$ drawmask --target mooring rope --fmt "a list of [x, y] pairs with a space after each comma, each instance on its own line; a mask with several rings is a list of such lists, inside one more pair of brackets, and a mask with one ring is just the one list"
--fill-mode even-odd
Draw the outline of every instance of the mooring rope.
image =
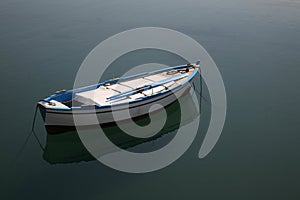
[[43, 151], [45, 150], [39, 139], [36, 134], [34, 128], [35, 128], [36, 114], [37, 116], [38, 105], [36, 105], [33, 119], [32, 123], [31, 130], [27, 136], [25, 140], [25, 141], [16, 155], [14, 162], [15, 161], [16, 161], [22, 153], [24, 150], [32, 134], [33, 134], [37, 141], [40, 147]]
[[199, 93], [200, 97], [200, 114], [202, 110], [202, 93], [203, 87], [202, 80], [203, 82], [202, 77], [202, 75], [200, 67], [199, 67], [200, 81], [200, 95]]
[[45, 150], [36, 133], [34, 129], [35, 127], [36, 116], [37, 116], [38, 105], [37, 104], [35, 110], [32, 124], [31, 133], [33, 133], [33, 134], [42, 150], [44, 151]]
[[202, 108], [202, 99], [206, 102], [210, 104], [211, 105], [210, 101], [206, 99], [203, 95], [203, 79], [200, 67], [199, 69], [200, 79], [200, 91], [197, 89], [193, 81], [192, 85], [193, 83], [193, 86], [194, 92], [195, 90], [200, 97], [200, 101], [199, 105], [200, 103], [200, 107], [199, 109], [201, 114]]

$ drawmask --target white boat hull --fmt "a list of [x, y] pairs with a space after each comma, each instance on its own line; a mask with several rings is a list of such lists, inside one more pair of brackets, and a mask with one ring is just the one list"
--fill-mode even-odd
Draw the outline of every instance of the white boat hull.
[[[115, 106], [113, 108], [101, 108], [93, 110], [57, 110], [45, 109], [45, 126], [75, 126], [74, 117], [76, 118], [76, 126], [88, 126], [100, 124], [106, 124], [129, 119], [128, 115], [124, 115], [124, 109], [129, 109], [130, 114], [130, 118], [133, 118], [149, 114], [149, 110], [153, 105], [158, 104], [164, 107], [174, 102], [177, 98], [181, 96], [191, 88], [190, 84], [186, 84], [181, 87], [169, 92], [147, 100], [130, 104]], [[152, 113], [160, 109], [158, 106], [156, 109], [151, 109]], [[118, 116], [116, 120], [113, 116]], [[114, 113], [112, 116], [112, 109]], [[96, 113], [97, 118], [94, 117]]]

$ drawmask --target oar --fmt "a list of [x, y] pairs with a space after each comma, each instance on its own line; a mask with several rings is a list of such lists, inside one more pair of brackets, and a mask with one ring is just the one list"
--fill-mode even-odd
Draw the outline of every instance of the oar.
[[164, 79], [162, 80], [149, 85], [147, 85], [137, 88], [133, 90], [132, 90], [117, 94], [107, 98], [107, 100], [113, 100], [118, 99], [124, 97], [125, 97], [139, 93], [141, 93], [143, 91], [157, 87], [167, 83], [173, 81], [183, 78], [187, 76], [187, 73], [184, 73], [170, 78]]

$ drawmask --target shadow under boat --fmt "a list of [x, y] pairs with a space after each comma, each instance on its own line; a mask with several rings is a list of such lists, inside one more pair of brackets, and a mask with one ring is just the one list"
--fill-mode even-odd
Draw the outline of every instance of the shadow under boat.
[[[168, 135], [172, 137], [176, 134], [176, 130], [180, 127], [190, 123], [199, 116], [199, 112], [198, 108], [195, 104], [190, 93], [188, 93], [180, 97], [181, 105], [178, 100], [177, 100], [164, 108], [166, 112], [167, 116], [166, 122], [161, 130], [153, 136], [146, 138], [139, 138], [131, 136], [125, 133], [118, 127], [116, 123], [112, 123], [108, 125], [101, 125], [102, 129], [111, 142], [123, 149], [129, 150], [132, 148], [157, 140], [162, 137]], [[59, 129], [59, 127], [55, 127], [55, 130], [52, 129], [46, 128], [48, 135], [47, 133], [46, 143], [43, 155], [44, 160], [51, 164], [66, 163], [70, 163], [84, 161], [91, 161], [96, 159], [90, 154], [81, 141], [75, 127], [71, 127]], [[158, 110], [152, 115], [151, 122], [149, 116], [144, 116], [132, 119], [135, 122], [121, 122], [124, 123], [135, 123], [141, 126], [145, 126], [150, 123], [155, 123], [155, 120], [161, 120], [161, 116], [164, 116], [163, 110]], [[106, 146], [100, 144], [99, 154], [104, 155], [116, 151]], [[84, 127], [90, 133], [99, 134], [99, 127]], [[184, 106], [187, 110], [189, 114], [188, 116], [182, 116], [180, 106]]]

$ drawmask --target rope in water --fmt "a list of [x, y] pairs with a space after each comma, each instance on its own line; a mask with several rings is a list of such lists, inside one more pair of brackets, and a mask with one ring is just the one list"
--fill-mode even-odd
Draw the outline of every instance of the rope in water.
[[29, 134], [27, 136], [25, 140], [25, 141], [16, 155], [15, 160], [16, 161], [22, 153], [24, 150], [29, 140], [32, 135], [33, 134], [37, 141], [40, 147], [43, 151], [45, 150], [39, 139], [36, 134], [34, 130], [36, 118], [38, 107], [38, 105], [36, 105], [33, 119], [32, 124], [31, 130]]
[[33, 134], [37, 141], [40, 147], [43, 151], [45, 150], [38, 137], [34, 129], [35, 128], [36, 114], [37, 116], [38, 105], [36, 105], [34, 116], [32, 124], [31, 133], [33, 133]]
[[207, 98], [203, 96], [203, 78], [201, 73], [201, 69], [199, 67], [200, 81], [200, 91], [197, 89], [194, 82], [192, 83], [194, 91], [198, 94], [200, 98], [200, 104], [199, 102], [200, 106], [200, 108], [199, 109], [201, 114], [202, 106], [202, 99], [206, 102], [211, 105], [211, 102], [210, 101], [206, 99]]

